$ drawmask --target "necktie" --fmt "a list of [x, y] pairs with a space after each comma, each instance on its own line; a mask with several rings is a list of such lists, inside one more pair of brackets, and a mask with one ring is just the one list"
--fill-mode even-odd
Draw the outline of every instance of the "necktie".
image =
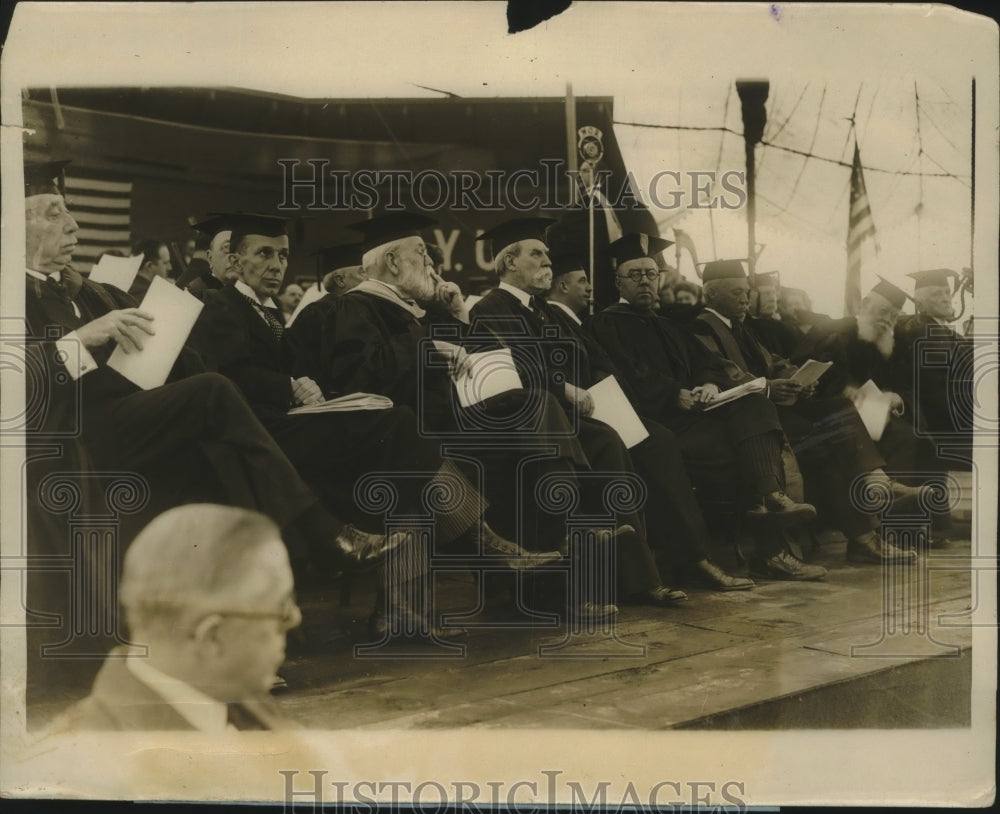
[[271, 309], [267, 308], [255, 299], [244, 294], [241, 294], [254, 308], [264, 319], [270, 329], [276, 340], [280, 342], [284, 332], [284, 327], [280, 320], [275, 316]]
[[752, 340], [742, 322], [734, 320], [732, 322], [732, 333], [748, 367], [750, 372], [756, 375], [766, 375], [764, 368], [763, 360], [757, 352], [755, 344]]
[[531, 295], [529, 302], [529, 309], [540, 321], [545, 322], [546, 320], [545, 314], [537, 297]]
[[57, 280], [52, 276], [48, 276], [46, 279], [46, 284], [55, 291], [60, 298], [65, 300], [69, 300], [68, 288], [62, 280]]

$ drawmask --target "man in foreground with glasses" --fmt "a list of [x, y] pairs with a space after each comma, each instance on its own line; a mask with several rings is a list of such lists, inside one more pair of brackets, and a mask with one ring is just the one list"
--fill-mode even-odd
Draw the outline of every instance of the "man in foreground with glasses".
[[295, 728], [268, 694], [285, 655], [286, 632], [299, 624], [302, 616], [294, 600], [293, 575], [278, 527], [258, 512], [210, 504], [188, 504], [160, 514], [138, 535], [126, 553], [119, 593], [134, 649], [117, 648], [110, 653], [96, 679], [91, 694], [69, 710], [55, 730], [196, 730], [208, 733]]

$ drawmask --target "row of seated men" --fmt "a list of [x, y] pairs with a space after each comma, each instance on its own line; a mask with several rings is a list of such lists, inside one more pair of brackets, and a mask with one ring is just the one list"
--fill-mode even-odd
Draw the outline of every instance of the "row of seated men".
[[[728, 490], [746, 503], [757, 528], [753, 574], [772, 579], [821, 580], [826, 572], [793, 556], [788, 534], [820, 514], [848, 537], [848, 557], [864, 563], [913, 563], [917, 553], [894, 547], [879, 535], [879, 513], [851, 497], [857, 484], [883, 490], [898, 500], [917, 500], [925, 491], [893, 480], [889, 458], [871, 440], [850, 400], [842, 395], [821, 396], [774, 371], [742, 326], [748, 284], [741, 265], [723, 261], [705, 268], [706, 309], [697, 333], [654, 314], [656, 259], [666, 241], [630, 234], [613, 246], [620, 302], [582, 325], [579, 318], [589, 294], [582, 267], [549, 219], [517, 218], [482, 235], [492, 242], [499, 286], [469, 311], [457, 286], [439, 279], [420, 232], [434, 221], [404, 212], [360, 222], [358, 245], [336, 247], [332, 279], [346, 290], [310, 305], [287, 331], [271, 301], [282, 284], [291, 250], [283, 219], [233, 214], [201, 224], [215, 239], [228, 232], [226, 260], [236, 279], [203, 293], [204, 307], [167, 385], [143, 391], [105, 364], [112, 351], [137, 352], [157, 325], [127, 293], [90, 282], [70, 266], [78, 228], [61, 193], [59, 164], [26, 167], [26, 353], [46, 376], [27, 383], [45, 390], [46, 409], [28, 435], [29, 447], [60, 441], [96, 471], [134, 470], [165, 489], [156, 493], [166, 504], [207, 500], [259, 510], [278, 524], [297, 568], [330, 573], [360, 562], [379, 563], [379, 595], [370, 622], [375, 636], [414, 631], [440, 641], [464, 632], [437, 625], [426, 589], [429, 553], [420, 536], [402, 531], [385, 536], [385, 506], [369, 496], [384, 485], [393, 492], [393, 512], [420, 514], [433, 497], [435, 546], [478, 552], [515, 571], [542, 569], [570, 552], [574, 571], [603, 567], [586, 551], [614, 543], [613, 567], [586, 583], [605, 587], [574, 599], [567, 612], [588, 622], [614, 616], [619, 600], [668, 605], [687, 597], [670, 584], [683, 577], [721, 591], [750, 589], [753, 581], [725, 573], [708, 559], [709, 536], [694, 485]], [[454, 381], [470, 373], [471, 353], [500, 346], [510, 348], [524, 386], [465, 408], [458, 403]], [[642, 419], [648, 437], [629, 449], [609, 425], [594, 419], [589, 386], [614, 374]], [[329, 397], [358, 391], [390, 397], [392, 409], [289, 414], [290, 407], [318, 405]], [[706, 412], [718, 391], [765, 374], [768, 390]], [[811, 503], [784, 490], [800, 467]], [[567, 521], [583, 515], [595, 519], [571, 540]], [[448, 337], [447, 350], [430, 354], [424, 338]], [[442, 457], [443, 443], [461, 442], [462, 456]], [[60, 461], [33, 466], [36, 481]], [[63, 441], [75, 427], [80, 444]]]

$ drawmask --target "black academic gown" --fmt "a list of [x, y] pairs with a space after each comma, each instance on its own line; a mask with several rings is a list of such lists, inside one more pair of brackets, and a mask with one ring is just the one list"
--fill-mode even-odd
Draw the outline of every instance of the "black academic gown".
[[[213, 275], [210, 268], [204, 261], [200, 261], [206, 266], [200, 273], [186, 284], [186, 290], [193, 295], [202, 300], [206, 291], [222, 289], [226, 285]], [[192, 266], [198, 261], [192, 260]]]
[[919, 425], [916, 432], [912, 421], [915, 414], [911, 386], [902, 367], [899, 355], [895, 352], [886, 359], [873, 343], [859, 340], [857, 318], [850, 318], [834, 330], [808, 335], [800, 346], [795, 361], [800, 364], [811, 358], [820, 361], [830, 361], [834, 363], [818, 382], [817, 396], [821, 398], [837, 397], [843, 394], [846, 388], [858, 388], [870, 379], [882, 390], [896, 393], [904, 400], [904, 417], [890, 415], [889, 422], [876, 445], [886, 463], [886, 469], [897, 477], [905, 477], [913, 473], [931, 474], [938, 468], [933, 446], [927, 437], [917, 434], [924, 431]]
[[356, 506], [354, 491], [359, 479], [376, 472], [409, 472], [415, 476], [407, 486], [403, 504], [412, 505], [418, 498], [421, 477], [426, 481], [440, 468], [441, 460], [434, 445], [419, 436], [415, 415], [408, 407], [397, 405], [389, 409], [298, 415], [287, 414], [293, 405], [291, 369], [283, 343], [274, 334], [266, 321], [233, 285], [205, 295], [205, 305], [192, 332], [191, 342], [202, 352], [210, 367], [227, 377], [241, 390], [256, 415], [298, 471], [341, 516], [346, 516], [376, 531], [379, 517]]
[[[791, 406], [776, 405], [779, 418], [805, 477], [806, 498], [815, 505], [851, 539], [878, 527], [878, 520], [858, 510], [851, 496], [852, 483], [858, 476], [884, 466], [885, 462], [871, 440], [852, 402], [842, 397], [820, 398], [801, 399]], [[736, 333], [717, 316], [706, 310], [690, 324], [691, 331], [705, 347], [723, 361], [734, 385], [761, 376], [770, 379], [787, 377], [796, 369], [787, 360], [774, 356], [747, 330]]]
[[[307, 339], [313, 319], [322, 317], [317, 364], [311, 351], [296, 352], [295, 364], [306, 376], [311, 369], [324, 387], [344, 392], [359, 391], [383, 395], [415, 412], [422, 432], [439, 441], [446, 440], [483, 464], [484, 490], [490, 502], [489, 521], [495, 530], [531, 549], [550, 550], [561, 540], [566, 528], [561, 520], [539, 509], [531, 489], [540, 477], [572, 477], [574, 465], [585, 467], [587, 460], [558, 404], [544, 393], [511, 392], [494, 397], [470, 409], [460, 407], [446, 366], [427, 341], [433, 330], [447, 332], [447, 342], [462, 343], [462, 325], [449, 317], [415, 308], [390, 295], [373, 294], [362, 286], [351, 290], [333, 302], [322, 300], [306, 308], [291, 328], [292, 347], [299, 351], [311, 344]], [[541, 450], [554, 452], [538, 457]]]
[[[515, 296], [501, 289], [495, 289], [473, 306], [471, 336], [484, 338], [490, 334], [511, 348], [522, 381], [535, 381], [539, 387], [546, 387], [562, 405], [590, 462], [591, 469], [602, 477], [583, 477], [580, 484], [584, 497], [580, 504], [599, 510], [602, 504], [604, 474], [623, 473], [627, 476], [637, 473], [632, 457], [615, 430], [606, 424], [580, 415], [574, 407], [566, 402], [564, 383], [578, 380], [582, 348], [572, 335], [564, 332], [544, 301], [538, 300], [538, 314], [526, 309]], [[625, 593], [637, 593], [662, 583], [649, 542], [650, 534], [655, 534], [657, 543], [667, 547], [662, 528], [648, 528], [642, 511], [618, 512], [619, 522], [628, 523], [640, 532], [633, 544], [618, 546], [619, 581]], [[705, 553], [698, 549], [684, 559], [702, 559]], [[652, 492], [653, 484], [647, 484], [648, 500], [660, 497]], [[648, 575], [648, 586], [638, 587], [642, 574]], [[703, 542], [695, 537], [694, 548]], [[653, 444], [665, 440], [661, 434]], [[628, 584], [634, 574], [634, 584]]]
[[[922, 423], [938, 443], [970, 448], [973, 441], [974, 414], [975, 343], [970, 339], [960, 336], [949, 326], [940, 324], [925, 314], [901, 316], [896, 325], [896, 353], [903, 376], [910, 384]], [[971, 460], [971, 448], [968, 455]]]
[[[259, 423], [236, 388], [221, 375], [205, 372], [200, 359], [190, 350], [183, 351], [166, 385], [144, 391], [107, 366], [115, 342], [90, 350], [97, 366], [74, 381], [54, 341], [113, 310], [137, 306], [133, 298], [115, 288], [96, 285], [69, 268], [62, 271], [62, 290], [26, 274], [25, 319], [27, 484], [29, 556], [71, 557], [68, 525], [89, 515], [120, 517], [119, 538], [122, 547], [151, 517], [172, 506], [191, 501], [216, 502], [264, 511], [283, 528], [316, 504], [316, 498]], [[66, 680], [75, 683], [75, 671], [65, 668], [70, 662], [53, 657], [39, 658], [39, 647], [72, 638], [74, 626], [84, 623], [72, 616], [70, 584], [88, 585], [87, 576], [34, 569], [29, 572], [28, 599], [31, 612], [57, 614], [63, 621], [62, 627], [29, 626], [29, 693], [43, 694], [53, 683]], [[71, 567], [106, 568], [108, 564], [88, 562], [89, 547], [81, 548], [86, 560]], [[130, 493], [121, 474], [142, 483]], [[70, 487], [51, 492], [60, 480]], [[101, 595], [77, 600], [101, 602]]]

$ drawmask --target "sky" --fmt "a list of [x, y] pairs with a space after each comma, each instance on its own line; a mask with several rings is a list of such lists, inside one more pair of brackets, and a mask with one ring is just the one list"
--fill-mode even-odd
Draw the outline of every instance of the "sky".
[[[864, 247], [863, 286], [872, 284], [876, 270], [905, 285], [907, 272], [940, 265], [960, 270], [970, 264], [970, 83], [975, 74], [990, 81], [979, 111], [981, 169], [995, 174], [996, 116], [996, 31], [990, 21], [944, 7], [847, 5], [582, 3], [529, 31], [507, 35], [504, 3], [180, 4], [44, 4], [29, 18], [17, 9], [4, 59], [5, 102], [23, 76], [40, 85], [224, 85], [313, 98], [438, 96], [420, 85], [464, 96], [563, 96], [570, 82], [575, 96], [613, 96], [617, 136], [627, 164], [643, 189], [659, 171], [744, 171], [742, 138], [730, 133], [633, 127], [623, 122], [742, 131], [735, 79], [758, 78], [770, 81], [766, 141], [820, 156], [811, 160], [771, 147], [757, 147], [759, 269], [781, 271], [784, 283], [806, 288], [836, 316], [843, 300], [849, 168], [821, 160], [850, 161], [856, 134], [864, 165], [889, 171], [865, 175], [880, 248]], [[746, 211], [653, 209], [665, 237], [675, 225], [692, 235], [701, 260], [747, 255]], [[898, 172], [948, 172], [952, 178], [901, 176]], [[996, 218], [980, 210], [981, 229], [995, 227]], [[694, 279], [694, 267], [685, 259], [681, 273]], [[976, 262], [996, 265], [993, 254]]]

